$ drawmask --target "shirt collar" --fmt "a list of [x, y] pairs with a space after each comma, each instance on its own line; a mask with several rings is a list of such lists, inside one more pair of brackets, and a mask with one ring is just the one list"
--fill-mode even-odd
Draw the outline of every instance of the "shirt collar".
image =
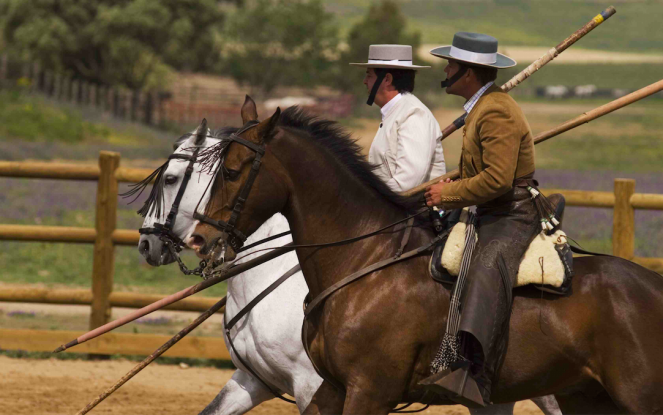
[[389, 112], [396, 104], [402, 97], [402, 96], [401, 92], [395, 96], [387, 103], [380, 109], [382, 117], [383, 121], [386, 116], [387, 116]]
[[494, 84], [492, 81], [481, 87], [464, 105], [465, 112], [469, 114], [474, 107], [477, 101], [478, 101], [488, 88]]

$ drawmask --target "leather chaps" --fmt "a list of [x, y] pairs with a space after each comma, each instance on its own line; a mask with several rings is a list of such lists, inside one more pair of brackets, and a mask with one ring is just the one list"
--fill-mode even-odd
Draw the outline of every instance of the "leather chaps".
[[[536, 235], [541, 231], [538, 213], [530, 193], [526, 188], [517, 185], [504, 195], [477, 207], [478, 240], [470, 265], [467, 282], [461, 295], [461, 318], [459, 330], [463, 356], [473, 362], [471, 373], [477, 381], [486, 402], [488, 402], [493, 378], [500, 365], [506, 346], [512, 294], [511, 290], [514, 285], [521, 258]], [[506, 276], [503, 267], [500, 273], [501, 255], [506, 266]]]

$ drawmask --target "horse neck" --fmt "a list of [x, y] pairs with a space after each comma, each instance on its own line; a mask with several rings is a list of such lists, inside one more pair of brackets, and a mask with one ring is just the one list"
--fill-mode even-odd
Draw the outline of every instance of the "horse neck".
[[[405, 210], [386, 199], [374, 189], [359, 179], [340, 161], [309, 139], [291, 139], [278, 139], [272, 147], [277, 158], [286, 171], [289, 189], [288, 202], [282, 212], [289, 222], [295, 244], [309, 244], [331, 242], [351, 238], [371, 232], [405, 217]], [[382, 235], [358, 242], [331, 248], [317, 249], [305, 248], [296, 250], [311, 294], [315, 295], [354, 270], [357, 265], [358, 252], [368, 253], [382, 242], [401, 237], [398, 233]]]

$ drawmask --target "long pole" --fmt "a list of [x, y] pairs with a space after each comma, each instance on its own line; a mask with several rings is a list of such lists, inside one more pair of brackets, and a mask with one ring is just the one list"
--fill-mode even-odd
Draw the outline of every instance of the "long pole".
[[[534, 137], [534, 144], [538, 144], [588, 122], [638, 101], [662, 90], [663, 90], [663, 80], [659, 81], [625, 96], [598, 107], [545, 132], [541, 133]], [[435, 179], [431, 180], [408, 191], [401, 193], [401, 195], [407, 197], [415, 195], [423, 191], [428, 187], [448, 178], [454, 180], [460, 177], [459, 170], [457, 169]]]
[[168, 296], [147, 306], [133, 312], [119, 319], [113, 321], [86, 333], [64, 345], [59, 346], [53, 353], [57, 353], [94, 338], [166, 306], [228, 279], [270, 260], [293, 250], [294, 248], [292, 242], [246, 262], [233, 267], [220, 275], [205, 280], [197, 284], [187, 288], [179, 292]]
[[[516, 75], [501, 87], [504, 92], [508, 92], [517, 86], [560, 54], [603, 22], [616, 13], [616, 10], [612, 5], [599, 14], [577, 31], [556, 46], [552, 48], [522, 71]], [[465, 118], [467, 114], [463, 114], [443, 130], [441, 135], [438, 139], [443, 140], [457, 130], [461, 128], [465, 125]]]
[[148, 365], [160, 356], [180, 340], [212, 315], [226, 305], [226, 297], [223, 298], [177, 334], [140, 363], [113, 385], [87, 405], [87, 406], [77, 413], [77, 415], [82, 415], [87, 413], [95, 407], [106, 398], [118, 389]]

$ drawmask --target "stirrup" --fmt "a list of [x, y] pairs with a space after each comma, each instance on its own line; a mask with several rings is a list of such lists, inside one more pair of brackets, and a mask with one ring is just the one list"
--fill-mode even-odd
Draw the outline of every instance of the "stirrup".
[[419, 385], [423, 386], [426, 390], [430, 390], [443, 397], [470, 408], [479, 408], [487, 406], [476, 382], [469, 373], [470, 364], [466, 364], [454, 370], [450, 368], [428, 377], [420, 382]]

